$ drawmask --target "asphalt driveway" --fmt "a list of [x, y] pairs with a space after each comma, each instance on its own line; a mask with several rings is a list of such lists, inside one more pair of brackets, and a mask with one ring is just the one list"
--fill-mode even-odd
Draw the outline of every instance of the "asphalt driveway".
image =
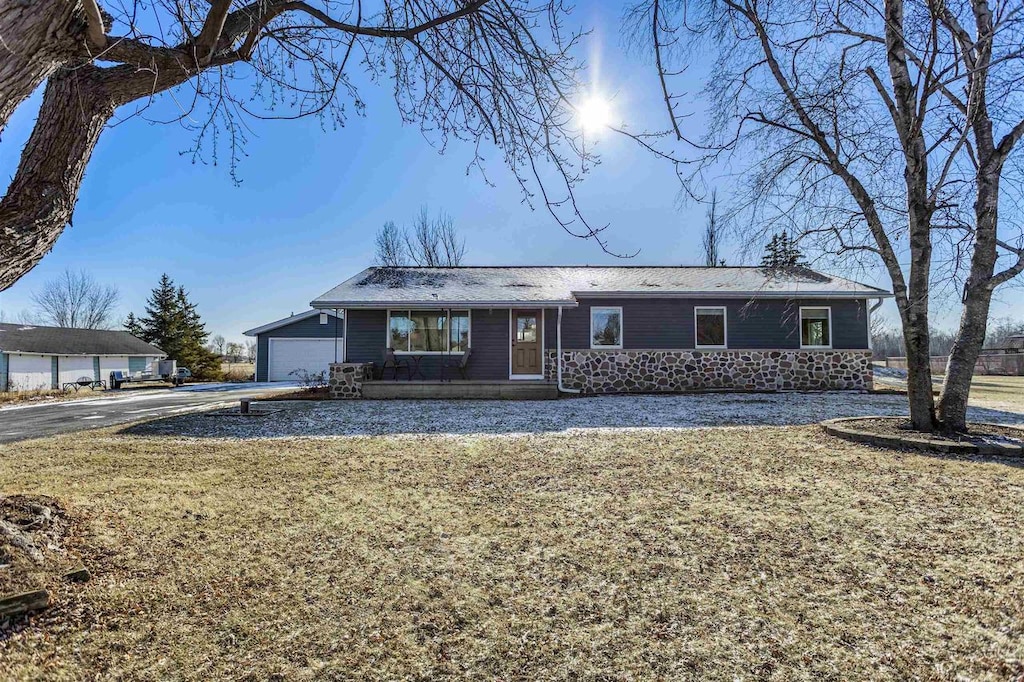
[[95, 398], [26, 405], [16, 405], [0, 409], [0, 443], [5, 443], [132, 422], [143, 419], [171, 416], [232, 405], [241, 399], [283, 390], [294, 390], [295, 383], [256, 384], [250, 383], [221, 384], [200, 384], [176, 388], [158, 388], [132, 389], [121, 392], [111, 392]]

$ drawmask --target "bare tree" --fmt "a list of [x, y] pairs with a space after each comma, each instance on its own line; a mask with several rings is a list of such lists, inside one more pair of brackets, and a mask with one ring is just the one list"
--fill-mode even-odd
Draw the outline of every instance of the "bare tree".
[[98, 329], [109, 329], [114, 325], [113, 312], [121, 297], [116, 287], [99, 284], [88, 272], [66, 269], [60, 276], [44, 284], [41, 290], [32, 293], [31, 297], [38, 309], [40, 318], [44, 324], [67, 328]]
[[210, 341], [210, 349], [218, 355], [224, 355], [226, 341], [224, 337], [218, 334], [212, 337]]
[[408, 264], [405, 255], [406, 237], [405, 232], [392, 221], [387, 221], [376, 235], [376, 251], [375, 260], [378, 265], [384, 267], [396, 267]]
[[725, 262], [721, 257], [720, 251], [724, 234], [723, 224], [719, 220], [717, 214], [717, 190], [713, 190], [711, 197], [711, 202], [707, 214], [707, 219], [702, 241], [704, 252], [705, 265], [709, 267], [717, 267], [724, 266]]
[[71, 220], [86, 169], [98, 140], [111, 122], [148, 114], [150, 105], [163, 93], [181, 110], [175, 121], [195, 133], [192, 160], [216, 162], [227, 156], [233, 174], [246, 142], [247, 117], [282, 118], [320, 116], [328, 126], [344, 124], [349, 111], [365, 112], [357, 87], [357, 70], [369, 81], [389, 80], [402, 121], [416, 125], [443, 150], [451, 140], [463, 141], [471, 156], [469, 166], [484, 175], [484, 156], [499, 156], [511, 170], [528, 203], [537, 199], [569, 233], [606, 245], [577, 209], [574, 188], [591, 160], [574, 115], [580, 64], [574, 53], [582, 34], [563, 27], [570, 8], [558, 0], [403, 0], [366, 3], [353, 0], [213, 0], [206, 2], [119, 0], [44, 0], [0, 11], [5, 58], [0, 62], [0, 130], [18, 105], [45, 81], [40, 108], [14, 177], [0, 203], [0, 291], [10, 286], [45, 255]]
[[465, 241], [458, 236], [451, 215], [441, 212], [437, 218], [432, 220], [426, 207], [422, 207], [411, 228], [405, 235], [407, 257], [416, 265], [431, 267], [450, 267], [460, 265], [465, 253]]
[[[965, 428], [967, 398], [975, 362], [983, 344], [992, 293], [1024, 270], [1024, 235], [1019, 226], [1021, 163], [1018, 143], [1024, 132], [1024, 16], [1018, 0], [867, 0], [792, 2], [777, 0], [645, 0], [630, 10], [630, 18], [652, 45], [673, 133], [688, 149], [694, 170], [687, 180], [697, 185], [708, 172], [729, 168], [748, 182], [735, 207], [766, 233], [783, 227], [820, 251], [862, 265], [882, 264], [892, 282], [908, 359], [908, 396], [913, 427], [923, 431]], [[932, 396], [929, 311], [934, 285], [962, 296], [962, 313], [938, 406]], [[712, 59], [713, 67], [705, 85], [711, 125], [706, 137], [691, 141], [682, 137], [680, 99], [673, 87], [674, 76], [687, 64]]]
[[247, 362], [252, 363], [256, 361], [257, 346], [257, 342], [251, 339], [245, 341], [245, 351]]
[[384, 267], [394, 267], [410, 265], [433, 267], [454, 267], [460, 265], [465, 255], [465, 239], [459, 235], [451, 216], [443, 212], [439, 213], [436, 219], [431, 219], [427, 208], [423, 207], [410, 227], [399, 227], [392, 221], [386, 222], [376, 236], [376, 263]]

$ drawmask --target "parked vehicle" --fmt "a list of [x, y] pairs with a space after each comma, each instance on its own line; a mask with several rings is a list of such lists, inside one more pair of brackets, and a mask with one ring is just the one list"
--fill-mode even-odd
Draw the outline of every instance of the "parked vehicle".
[[118, 389], [128, 383], [140, 383], [169, 382], [176, 386], [182, 385], [188, 379], [192, 377], [191, 371], [187, 368], [178, 368], [175, 360], [160, 360], [151, 364], [147, 371], [132, 373], [120, 371], [110, 372], [108, 386], [112, 389]]

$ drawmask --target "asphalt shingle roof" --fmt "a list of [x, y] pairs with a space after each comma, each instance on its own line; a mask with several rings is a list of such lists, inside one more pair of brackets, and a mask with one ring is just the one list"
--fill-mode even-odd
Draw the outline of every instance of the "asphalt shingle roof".
[[63, 328], [20, 324], [0, 323], [0, 351], [10, 353], [20, 352], [53, 355], [130, 355], [163, 356], [164, 352], [124, 331], [115, 331]]
[[755, 267], [696, 267], [510, 266], [506, 267], [478, 267], [432, 268], [426, 267], [368, 268], [318, 297], [310, 305], [315, 308], [369, 307], [393, 304], [441, 304], [496, 305], [522, 303], [575, 305], [578, 297], [609, 295], [637, 296], [752, 297], [874, 298], [892, 295], [878, 288], [804, 268], [781, 271], [773, 271]]

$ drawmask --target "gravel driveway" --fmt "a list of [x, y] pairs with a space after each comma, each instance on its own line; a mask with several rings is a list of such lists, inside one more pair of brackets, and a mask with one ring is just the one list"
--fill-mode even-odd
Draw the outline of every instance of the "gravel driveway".
[[[499, 434], [564, 432], [593, 429], [633, 429], [812, 424], [832, 417], [907, 414], [905, 396], [846, 392], [825, 393], [729, 394], [658, 395], [569, 398], [553, 401], [297, 401], [259, 402], [261, 408], [281, 410], [268, 416], [255, 418], [202, 415], [183, 415], [141, 424], [128, 429], [133, 434], [236, 438], [270, 438], [421, 434]], [[1024, 424], [1024, 414], [971, 407], [969, 419], [1006, 424]]]

